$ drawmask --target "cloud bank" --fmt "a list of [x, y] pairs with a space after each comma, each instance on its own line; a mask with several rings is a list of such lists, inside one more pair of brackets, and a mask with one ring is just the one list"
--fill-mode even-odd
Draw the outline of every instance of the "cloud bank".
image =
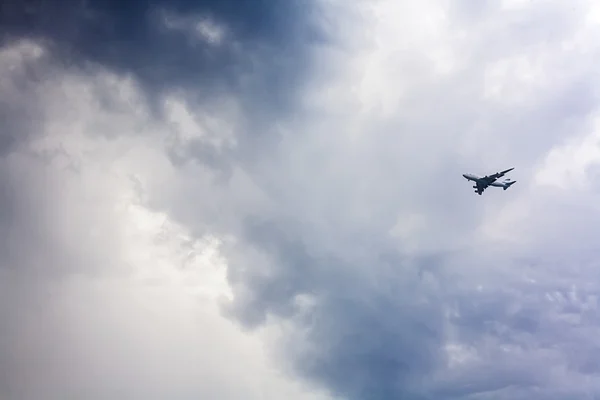
[[[597, 120], [597, 7], [591, 2], [410, 2], [384, 0], [352, 3], [328, 0], [304, 6], [266, 2], [146, 2], [125, 10], [100, 1], [47, 12], [45, 1], [2, 9], [3, 42], [0, 56], [1, 225], [0, 392], [6, 398], [135, 398], [460, 399], [585, 399], [599, 395], [597, 354], [598, 340], [595, 232], [600, 215], [596, 205]], [[476, 197], [461, 173], [488, 173], [514, 166], [517, 183], [507, 191], [491, 189]]]

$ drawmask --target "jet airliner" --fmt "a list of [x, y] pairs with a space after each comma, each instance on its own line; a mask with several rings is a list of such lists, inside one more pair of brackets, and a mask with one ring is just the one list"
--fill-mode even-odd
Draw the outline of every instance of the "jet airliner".
[[471, 174], [463, 174], [463, 177], [467, 180], [475, 182], [474, 188], [476, 194], [477, 192], [480, 196], [486, 188], [490, 186], [501, 187], [506, 190], [517, 181], [511, 181], [507, 178], [504, 182], [496, 182], [498, 178], [504, 177], [503, 176], [514, 169], [514, 167], [494, 174], [481, 177]]

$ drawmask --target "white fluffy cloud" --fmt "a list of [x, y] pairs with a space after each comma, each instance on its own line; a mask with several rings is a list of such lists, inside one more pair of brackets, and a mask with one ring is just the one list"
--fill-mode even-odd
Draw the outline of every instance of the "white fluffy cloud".
[[[599, 49], [593, 2], [468, 2], [378, 0], [373, 2], [322, 1], [323, 23], [333, 40], [313, 45], [311, 71], [305, 78], [294, 113], [278, 113], [256, 103], [251, 111], [231, 91], [197, 104], [178, 91], [161, 95], [162, 114], [151, 113], [135, 75], [123, 76], [101, 67], [85, 71], [57, 66], [41, 44], [19, 41], [0, 52], [0, 109], [9, 127], [0, 136], [1, 166], [2, 300], [0, 384], [8, 399], [24, 397], [147, 398], [342, 398], [563, 399], [599, 395], [597, 297], [595, 234], [600, 217], [597, 201], [598, 121], [596, 61]], [[461, 173], [492, 173], [511, 166], [517, 183], [506, 192], [493, 187], [476, 197]]]

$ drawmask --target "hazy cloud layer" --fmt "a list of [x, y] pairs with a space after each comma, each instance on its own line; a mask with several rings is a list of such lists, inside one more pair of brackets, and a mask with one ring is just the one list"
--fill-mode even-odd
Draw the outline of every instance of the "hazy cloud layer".
[[[231, 8], [223, 3], [150, 3], [139, 9], [117, 11], [105, 2], [70, 11], [65, 18], [84, 33], [75, 35], [54, 16], [33, 22], [23, 13], [3, 13], [11, 39], [0, 52], [0, 110], [6, 121], [1, 136], [2, 298], [0, 338], [0, 389], [9, 399], [26, 398], [248, 398], [437, 399], [567, 399], [600, 396], [598, 354], [596, 228], [600, 219], [596, 191], [598, 151], [597, 7], [591, 2], [409, 2], [381, 0], [374, 2], [323, 1], [303, 10], [262, 2]], [[480, 198], [461, 177], [463, 172], [488, 173], [510, 167], [518, 183], [506, 191], [492, 187]], [[96, 62], [86, 68], [64, 67], [64, 49], [76, 49], [77, 59]], [[114, 30], [95, 31], [85, 14], [111, 22]], [[305, 34], [308, 29], [328, 33], [324, 41]], [[39, 39], [51, 38], [62, 52]]]

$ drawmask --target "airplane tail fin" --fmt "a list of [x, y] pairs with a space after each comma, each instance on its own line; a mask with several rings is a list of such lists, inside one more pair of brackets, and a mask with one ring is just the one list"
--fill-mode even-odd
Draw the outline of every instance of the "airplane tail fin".
[[517, 182], [515, 181], [509, 181], [511, 182], [506, 182], [504, 188], [503, 186], [503, 190], [506, 190], [515, 183]]

